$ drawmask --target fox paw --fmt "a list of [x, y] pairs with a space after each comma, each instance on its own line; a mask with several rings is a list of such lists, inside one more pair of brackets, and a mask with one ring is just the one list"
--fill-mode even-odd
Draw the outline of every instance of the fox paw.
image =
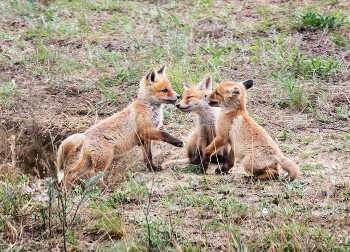
[[222, 167], [218, 167], [217, 169], [216, 167], [215, 174], [219, 175], [223, 175], [227, 173]]
[[203, 163], [200, 165], [200, 169], [203, 174], [205, 174], [207, 169], [208, 169], [209, 165], [208, 163]]
[[162, 167], [160, 166], [153, 165], [150, 167], [148, 167], [150, 171], [161, 171], [162, 169]]
[[184, 146], [184, 142], [182, 141], [175, 143], [174, 146], [179, 147], [183, 147]]

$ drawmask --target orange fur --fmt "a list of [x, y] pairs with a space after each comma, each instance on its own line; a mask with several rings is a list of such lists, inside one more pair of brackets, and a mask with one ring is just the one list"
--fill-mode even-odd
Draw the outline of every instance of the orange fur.
[[[231, 163], [234, 164], [235, 160], [241, 160], [246, 171], [260, 179], [270, 179], [278, 176], [278, 168], [279, 166], [288, 173], [288, 176], [293, 180], [299, 176], [299, 167], [287, 158], [283, 156], [277, 145], [263, 128], [254, 121], [248, 114], [246, 107], [246, 89], [250, 88], [253, 84], [252, 80], [241, 83], [229, 82], [221, 83], [214, 92], [210, 93], [208, 98], [210, 106], [220, 106], [222, 110], [218, 119], [218, 125], [217, 136], [210, 145], [206, 148], [204, 157], [206, 163], [204, 168], [206, 168], [211, 156], [215, 152], [215, 147], [218, 148], [228, 143], [230, 144], [233, 151], [230, 155]], [[225, 171], [229, 171], [230, 167], [223, 167]]]
[[181, 148], [184, 145], [182, 141], [164, 132], [159, 130], [163, 120], [162, 103], [170, 103], [174, 104], [180, 97], [172, 88], [168, 79], [165, 75], [165, 66], [157, 72], [155, 69], [141, 79], [139, 92], [137, 100], [122, 111], [108, 118], [93, 126], [83, 133], [73, 135], [64, 140], [58, 150], [58, 158], [57, 162], [59, 171], [59, 178], [62, 178], [64, 173], [64, 159], [69, 158], [71, 152], [78, 149], [78, 160], [74, 161], [74, 166], [68, 173], [64, 181], [66, 189], [70, 189], [76, 179], [87, 173], [103, 171], [109, 166], [116, 155], [122, 154], [137, 145], [142, 145], [143, 150], [144, 162], [150, 170], [161, 169], [152, 163], [151, 145], [151, 141], [164, 141]]

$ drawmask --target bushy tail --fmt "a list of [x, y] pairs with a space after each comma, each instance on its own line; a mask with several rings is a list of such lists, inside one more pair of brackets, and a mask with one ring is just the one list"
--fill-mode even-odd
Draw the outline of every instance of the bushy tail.
[[288, 172], [288, 175], [285, 177], [288, 178], [289, 176], [290, 180], [292, 180], [296, 179], [299, 176], [300, 170], [298, 166], [299, 165], [297, 165], [289, 159], [281, 155], [282, 156], [276, 156], [276, 158], [278, 162], [281, 166], [281, 167], [284, 171]]
[[59, 184], [61, 182], [64, 176], [64, 159], [70, 152], [74, 151], [82, 144], [84, 139], [84, 135], [82, 134], [74, 134], [63, 141], [60, 146], [57, 153], [57, 164], [58, 172], [57, 176], [58, 182]]
[[163, 169], [166, 168], [166, 167], [174, 164], [174, 165], [178, 165], [189, 164], [190, 162], [189, 158], [184, 158], [186, 159], [181, 159], [173, 160], [166, 162], [161, 165]]

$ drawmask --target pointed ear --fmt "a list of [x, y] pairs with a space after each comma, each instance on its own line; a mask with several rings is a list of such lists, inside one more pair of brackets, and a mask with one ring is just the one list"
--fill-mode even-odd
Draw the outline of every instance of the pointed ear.
[[183, 85], [185, 91], [189, 89], [191, 87], [185, 83]]
[[235, 87], [229, 87], [231, 88], [227, 88], [227, 93], [228, 91], [229, 97], [231, 97], [236, 96], [240, 94], [240, 92], [239, 88]]
[[210, 74], [208, 72], [204, 77], [202, 81], [198, 86], [199, 89], [202, 90], [207, 90], [211, 91], [212, 87], [212, 78]]
[[242, 84], [245, 86], [246, 90], [247, 90], [253, 86], [253, 80], [246, 80], [248, 81], [244, 81]]
[[159, 74], [163, 74], [161, 75], [165, 76], [166, 66], [165, 64], [162, 68], [157, 71], [158, 73]]
[[146, 75], [146, 79], [147, 79], [149, 83], [157, 82], [159, 80], [159, 76], [156, 70], [154, 68]]

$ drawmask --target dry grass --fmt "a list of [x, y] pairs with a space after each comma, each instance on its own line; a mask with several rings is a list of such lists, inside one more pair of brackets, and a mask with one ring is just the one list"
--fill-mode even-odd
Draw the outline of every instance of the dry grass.
[[[221, 1], [217, 0], [183, 1], [57, 1], [45, 6], [35, 2], [15, 0], [0, 1], [0, 73], [0, 155], [0, 251], [63, 251], [62, 206], [58, 199], [67, 199], [67, 225], [65, 231], [68, 251], [148, 251], [148, 232], [155, 251], [349, 251], [349, 158], [350, 140], [349, 113], [350, 15], [347, 1]], [[165, 63], [168, 67], [168, 76], [175, 90], [182, 93], [182, 84], [196, 85], [206, 72], [211, 72], [215, 83], [227, 80], [239, 81], [251, 78], [253, 70], [255, 86], [249, 90], [247, 107], [251, 116], [271, 134], [284, 153], [301, 166], [302, 174], [299, 180], [292, 183], [284, 181], [251, 182], [239, 164], [228, 176], [215, 176], [213, 166], [205, 176], [192, 173], [190, 168], [180, 167], [155, 174], [149, 172], [142, 166], [141, 151], [138, 147], [115, 160], [103, 180], [113, 191], [96, 190], [71, 193], [65, 197], [51, 187], [47, 179], [55, 166], [55, 149], [63, 139], [74, 133], [82, 132], [100, 120], [122, 109], [135, 99], [139, 78], [153, 66], [158, 67]], [[164, 115], [164, 129], [182, 139], [186, 138], [194, 124], [194, 116], [167, 106]], [[302, 25], [301, 14], [309, 11], [344, 20], [341, 27], [330, 29]], [[160, 164], [166, 160], [185, 157], [185, 152], [164, 143], [153, 143], [154, 162]], [[14, 165], [9, 139], [13, 134], [16, 138]], [[146, 211], [149, 206], [150, 222], [146, 223]], [[149, 204], [148, 191], [153, 188]]]

